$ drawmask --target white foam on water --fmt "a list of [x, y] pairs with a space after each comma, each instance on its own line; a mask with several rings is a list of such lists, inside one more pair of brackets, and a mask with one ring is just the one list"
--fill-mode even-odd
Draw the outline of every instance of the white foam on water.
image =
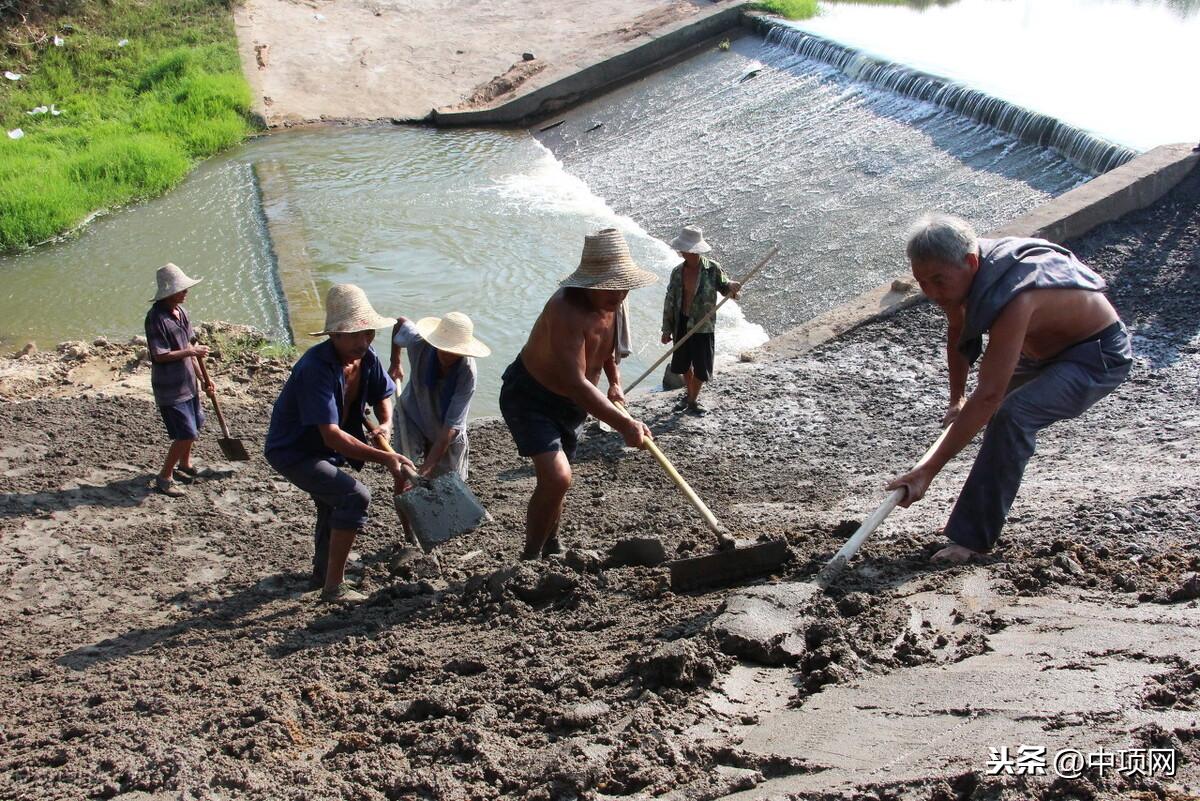
[[[593, 193], [586, 183], [568, 171], [549, 149], [534, 139], [539, 155], [526, 171], [503, 176], [496, 184], [496, 193], [507, 201], [537, 208], [569, 221], [578, 221], [574, 226], [584, 233], [604, 227], [614, 227], [622, 232], [629, 244], [632, 255], [639, 265], [660, 277], [660, 283], [653, 288], [631, 292], [629, 301], [634, 353], [648, 364], [666, 350], [659, 340], [663, 294], [671, 271], [681, 258], [667, 243], [653, 236], [632, 218], [617, 213], [604, 199]], [[719, 360], [730, 361], [747, 349], [760, 346], [770, 338], [763, 327], [748, 320], [736, 301], [730, 300], [718, 312], [716, 345]], [[576, 260], [583, 241], [581, 237], [569, 241], [572, 258]]]

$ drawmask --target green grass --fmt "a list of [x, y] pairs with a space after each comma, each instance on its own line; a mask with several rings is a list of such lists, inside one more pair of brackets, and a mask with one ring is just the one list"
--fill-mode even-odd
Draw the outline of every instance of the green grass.
[[762, 0], [762, 2], [756, 3], [755, 8], [782, 16], [788, 19], [807, 19], [817, 14], [817, 0]]
[[[242, 141], [252, 129], [248, 116], [252, 96], [241, 72], [231, 14], [225, 0], [81, 0], [73, 14], [3, 31], [10, 42], [47, 38], [29, 47], [7, 45], [3, 69], [24, 74], [22, 81], [0, 80], [0, 117], [5, 132], [20, 127], [26, 135], [17, 141], [0, 134], [0, 249], [9, 251], [37, 243], [75, 226], [91, 212], [159, 194], [177, 184], [198, 161]], [[27, 116], [28, 110], [53, 103], [64, 114]], [[66, 40], [63, 47], [55, 47], [50, 40], [57, 32]]]

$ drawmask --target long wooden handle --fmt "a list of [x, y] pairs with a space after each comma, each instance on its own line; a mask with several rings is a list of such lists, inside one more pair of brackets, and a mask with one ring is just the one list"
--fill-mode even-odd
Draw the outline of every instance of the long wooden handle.
[[[712, 317], [731, 297], [725, 296], [717, 305], [691, 326], [690, 330], [674, 344], [672, 348], [664, 354], [631, 383], [625, 387], [624, 391], [629, 392], [643, 380], [657, 369], [664, 361], [675, 353], [696, 331], [699, 327]], [[774, 245], [742, 279], [739, 283], [744, 287], [761, 269], [769, 261], [776, 255], [779, 249], [779, 245]]]
[[215, 391], [210, 391], [208, 387], [211, 383], [205, 366], [204, 357], [194, 357], [196, 363], [199, 369], [201, 378], [204, 383], [205, 391], [212, 403], [217, 416], [220, 427], [222, 431], [223, 438], [227, 439], [231, 439], [230, 433], [216, 396]]
[[[826, 587], [833, 581], [849, 561], [857, 552], [865, 541], [878, 526], [903, 499], [906, 493], [905, 488], [898, 488], [890, 493], [885, 501], [864, 521], [850, 538], [821, 571], [817, 582]], [[912, 468], [916, 469], [927, 462], [944, 440], [951, 429], [948, 425]]]
[[[643, 437], [643, 445], [655, 458], [693, 506], [699, 513], [712, 531], [722, 537], [726, 536], [723, 528], [713, 513], [679, 473], [653, 441], [647, 437]], [[624, 404], [617, 402], [615, 406], [629, 417], [628, 412]]]
[[[386, 438], [378, 433], [378, 423], [372, 415], [368, 413], [364, 418], [364, 422], [367, 422], [373, 430], [370, 435], [372, 440], [378, 448], [386, 452], [394, 454], [395, 452]], [[407, 479], [415, 484], [426, 481], [408, 465], [402, 463], [401, 468]]]

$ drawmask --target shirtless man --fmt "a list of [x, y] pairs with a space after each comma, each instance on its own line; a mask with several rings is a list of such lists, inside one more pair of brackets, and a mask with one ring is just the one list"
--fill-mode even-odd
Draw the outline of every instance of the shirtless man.
[[[951, 217], [931, 216], [919, 221], [910, 232], [906, 249], [913, 273], [925, 294], [946, 312], [949, 330], [947, 350], [950, 402], [942, 423], [952, 428], [928, 461], [889, 483], [887, 489], [905, 488], [904, 507], [921, 500], [934, 476], [987, 425], [984, 441], [943, 532], [952, 542], [932, 558], [961, 563], [994, 547], [1034, 450], [1036, 433], [1057, 421], [1076, 417], [1125, 381], [1132, 363], [1129, 333], [1103, 292], [1106, 282], [1063, 247], [1042, 240], [1026, 238], [979, 239], [968, 223]], [[977, 389], [966, 397], [967, 374], [982, 351]], [[982, 350], [982, 334], [989, 333], [988, 349]]]
[[[539, 316], [522, 351], [504, 373], [500, 399], [501, 412], [522, 456], [533, 459], [537, 483], [528, 507], [522, 560], [543, 557], [562, 551], [557, 534], [565, 497], [572, 481], [571, 464], [582, 425], [589, 413], [618, 431], [629, 447], [642, 447], [643, 439], [651, 436], [648, 428], [613, 405], [625, 402], [615, 359], [617, 314], [629, 290], [653, 284], [657, 277], [635, 266], [623, 236], [611, 227], [586, 236], [579, 269], [564, 279]], [[610, 381], [607, 396], [596, 387], [602, 370]]]

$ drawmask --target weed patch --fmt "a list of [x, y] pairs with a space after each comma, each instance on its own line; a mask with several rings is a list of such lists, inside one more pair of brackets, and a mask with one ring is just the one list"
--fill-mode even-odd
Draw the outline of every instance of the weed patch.
[[61, 15], [9, 24], [4, 69], [22, 77], [0, 82], [0, 118], [5, 132], [21, 130], [21, 137], [0, 136], [0, 249], [8, 251], [38, 243], [75, 226], [92, 212], [160, 194], [178, 183], [198, 161], [240, 143], [252, 129], [248, 116], [252, 97], [241, 72], [232, 20], [226, 0], [81, 0], [67, 4]]

